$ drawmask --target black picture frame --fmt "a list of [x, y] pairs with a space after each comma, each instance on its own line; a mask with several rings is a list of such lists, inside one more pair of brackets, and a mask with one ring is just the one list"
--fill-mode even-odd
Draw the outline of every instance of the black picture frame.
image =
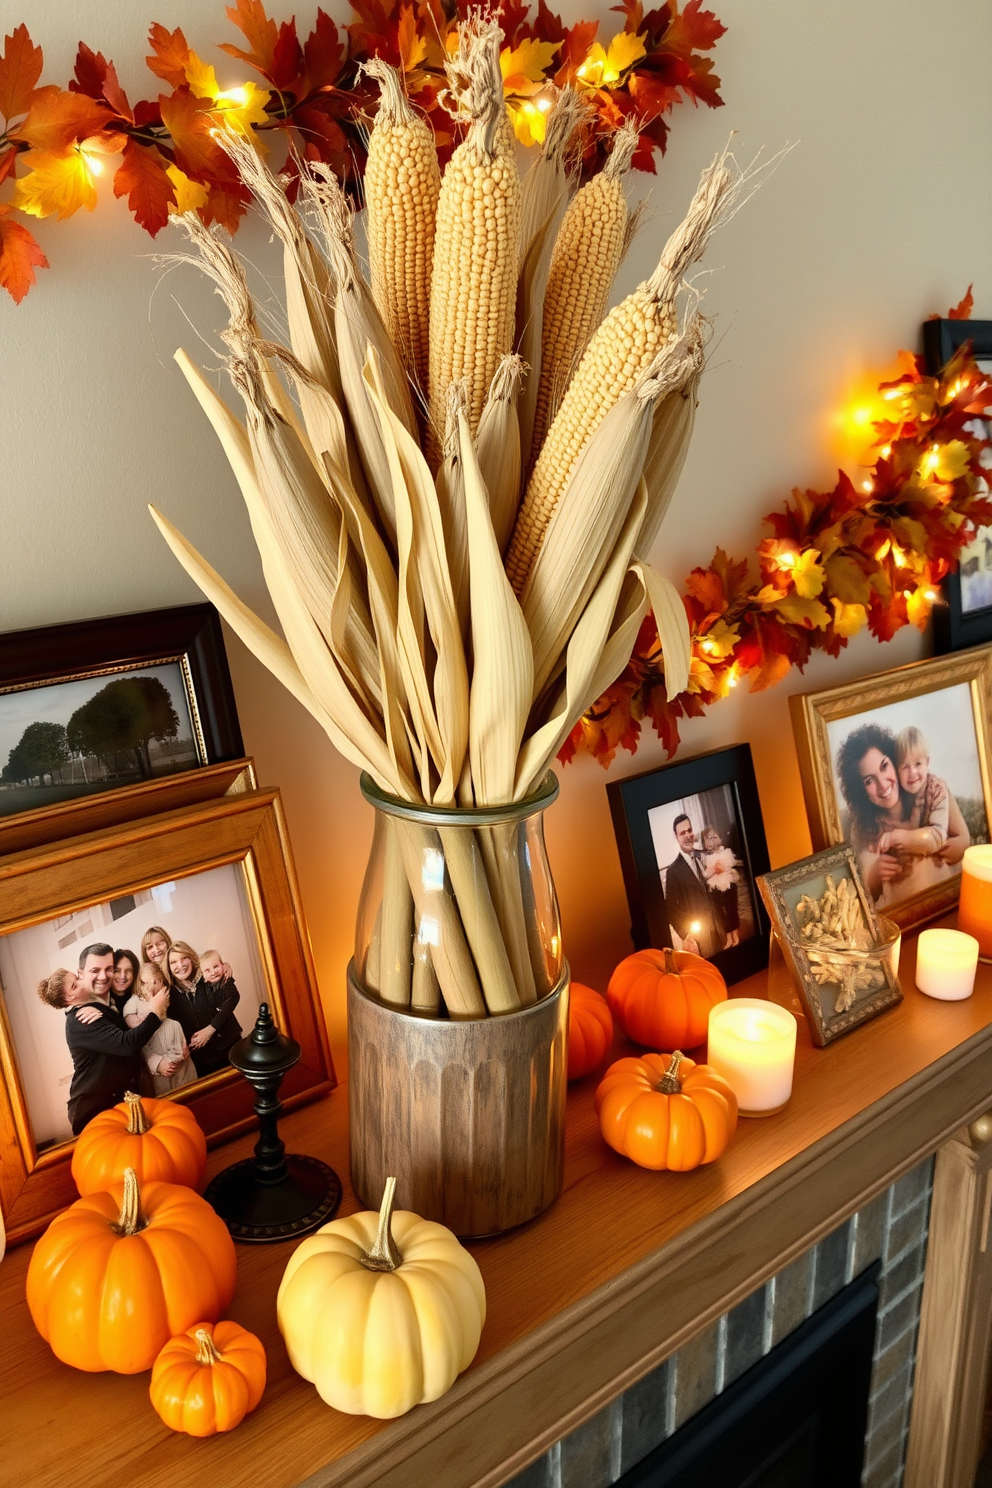
[[741, 837], [740, 856], [747, 879], [755, 920], [755, 933], [742, 943], [707, 956], [731, 985], [768, 966], [770, 923], [756, 883], [759, 876], [769, 870], [768, 852], [750, 745], [741, 744], [710, 752], [607, 784], [607, 792], [631, 919], [631, 935], [635, 949], [671, 947], [672, 941], [663, 888], [648, 815], [652, 808], [724, 786], [731, 788]]
[[[935, 606], [932, 612], [933, 620], [934, 647], [937, 655], [992, 642], [992, 604], [967, 612], [963, 609], [960, 573], [956, 570], [945, 579], [943, 586], [944, 604]], [[954, 353], [966, 342], [972, 341], [975, 360], [992, 362], [992, 321], [934, 319], [923, 323], [923, 338], [926, 367], [929, 375], [937, 375]], [[992, 529], [980, 529], [986, 532], [992, 542]]]
[[[198, 761], [193, 770], [242, 759], [244, 748], [219, 615], [210, 603], [201, 603], [145, 612], [111, 616], [0, 634], [0, 704], [5, 695], [79, 679], [94, 678], [159, 665], [180, 665], [195, 738]], [[97, 795], [108, 796], [134, 787], [109, 785]], [[26, 813], [9, 813], [4, 821]]]

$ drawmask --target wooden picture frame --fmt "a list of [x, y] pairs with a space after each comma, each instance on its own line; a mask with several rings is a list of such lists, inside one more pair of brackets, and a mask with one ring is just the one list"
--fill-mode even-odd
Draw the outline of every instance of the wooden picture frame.
[[[992, 595], [992, 528], [981, 528], [975, 540], [962, 554], [961, 565], [943, 581], [943, 604], [935, 606], [932, 612], [935, 651], [941, 654], [992, 642], [992, 600], [975, 605], [968, 603], [967, 590], [969, 578], [973, 584], [980, 579]], [[923, 323], [923, 336], [926, 367], [929, 375], [937, 375], [964, 342], [972, 341], [974, 358], [982, 369], [992, 375], [992, 321], [934, 319]], [[972, 575], [963, 574], [962, 569], [971, 564], [975, 565]], [[985, 420], [986, 428], [992, 439], [992, 422]]]
[[[173, 769], [160, 767], [153, 779], [243, 758], [244, 750], [219, 616], [212, 605], [205, 603], [0, 634], [0, 726], [7, 710], [21, 703], [20, 713], [27, 718], [26, 698], [39, 699], [39, 712], [47, 711], [40, 698], [46, 690], [68, 684], [57, 707], [49, 698], [49, 708], [64, 726], [74, 705], [70, 694], [94, 691], [70, 685], [86, 683], [107, 685], [124, 676], [164, 668], [170, 675], [177, 718], [184, 730], [184, 763]], [[74, 755], [58, 766], [58, 794], [51, 804], [132, 789], [133, 785], [109, 782], [94, 791], [84, 758]], [[46, 809], [44, 775], [51, 790], [56, 784], [53, 770], [35, 770], [41, 784], [25, 786], [15, 800], [28, 793], [28, 805], [8, 807], [4, 799], [13, 784], [0, 785], [0, 833], [6, 818]], [[17, 722], [4, 740], [0, 769], [12, 765], [11, 744], [22, 722]], [[81, 780], [75, 781], [76, 759], [80, 759]], [[146, 756], [143, 774], [148, 775], [150, 761]], [[68, 794], [74, 784], [79, 786], [78, 794]], [[121, 746], [120, 757], [133, 752]], [[68, 768], [73, 780], [62, 780]], [[179, 718], [183, 707], [189, 718]]]
[[902, 1000], [902, 991], [888, 954], [877, 958], [870, 971], [878, 986], [858, 991], [852, 1006], [842, 1009], [828, 1007], [831, 996], [835, 998], [841, 987], [834, 980], [821, 985], [816, 973], [824, 968], [803, 938], [796, 906], [805, 894], [819, 899], [828, 878], [836, 885], [845, 880], [853, 887], [866, 929], [876, 944], [880, 936], [879, 921], [860, 874], [855, 853], [849, 843], [842, 843], [759, 877], [758, 886], [771, 919], [772, 926], [799, 993], [814, 1043], [820, 1048]]
[[[671, 920], [661, 874], [676, 861], [682, 849], [673, 834], [670, 844], [672, 863], [664, 862], [669, 814], [690, 812], [698, 816], [694, 837], [707, 820], [707, 806], [719, 803], [722, 816], [731, 820], [732, 850], [739, 863], [734, 870], [745, 887], [751, 910], [751, 931], [736, 944], [706, 951], [705, 942], [697, 941], [701, 951], [718, 968], [729, 985], [768, 965], [768, 919], [756, 885], [757, 877], [768, 870], [769, 859], [750, 746], [743, 744], [697, 756], [606, 785], [631, 919], [631, 935], [635, 948], [675, 946], [679, 932]], [[728, 919], [725, 911], [719, 908], [714, 922], [714, 940], [720, 939], [718, 926]]]
[[[96, 906], [234, 864], [255, 933], [263, 993], [281, 1030], [301, 1044], [302, 1057], [284, 1079], [280, 1098], [288, 1109], [332, 1089], [336, 1082], [280, 799], [278, 791], [256, 791], [232, 795], [0, 859], [0, 937]], [[0, 1173], [0, 1202], [10, 1243], [31, 1237], [76, 1196], [69, 1169], [74, 1141], [61, 1141], [40, 1153], [35, 1143], [11, 1025], [8, 992], [0, 987], [0, 1141], [4, 1155]], [[170, 1096], [190, 1105], [212, 1146], [254, 1126], [253, 1091], [240, 1074], [231, 1067], [196, 1081]], [[54, 1019], [65, 1015], [48, 1008]]]
[[[817, 851], [850, 839], [859, 855], [861, 875], [877, 909], [905, 929], [947, 912], [957, 901], [960, 884], [960, 857], [968, 842], [988, 841], [992, 815], [992, 646], [910, 664], [833, 688], [793, 696], [789, 699], [812, 845]], [[891, 870], [880, 859], [890, 855], [869, 843], [871, 810], [856, 798], [862, 821], [861, 833], [839, 785], [839, 750], [845, 739], [866, 726], [876, 724], [888, 733], [888, 743], [876, 753], [893, 752], [898, 731], [914, 726], [927, 738], [930, 762], [939, 787], [946, 773], [951, 815], [946, 838], [953, 841], [954, 862], [915, 863], [903, 843], [894, 847], [905, 869], [902, 879], [884, 884], [874, 876]], [[909, 824], [910, 800], [900, 789], [901, 813]], [[877, 807], [874, 820], [880, 837], [884, 830]], [[954, 761], [953, 777], [941, 761]], [[960, 823], [964, 823], [967, 840], [962, 837]], [[916, 855], [926, 857], [916, 843]]]

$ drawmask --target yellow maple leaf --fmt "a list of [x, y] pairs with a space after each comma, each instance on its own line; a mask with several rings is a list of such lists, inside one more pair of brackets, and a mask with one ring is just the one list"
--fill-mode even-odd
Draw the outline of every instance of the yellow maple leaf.
[[727, 625], [723, 619], [719, 619], [701, 638], [699, 643], [701, 651], [707, 659], [713, 661], [725, 658], [732, 652], [739, 637], [739, 629], [737, 624]]
[[934, 591], [926, 587], [919, 587], [907, 594], [907, 614], [910, 622], [921, 630], [925, 630], [932, 608]]
[[800, 553], [790, 570], [795, 586], [796, 594], [805, 599], [814, 599], [822, 591], [826, 578], [825, 568], [818, 562], [821, 553], [815, 549], [808, 549]]
[[867, 622], [867, 611], [865, 606], [859, 603], [846, 603], [836, 598], [832, 598], [831, 602], [834, 609], [834, 629], [840, 635], [848, 638], [858, 633]]
[[191, 90], [196, 97], [214, 100], [222, 92], [213, 66], [206, 63], [194, 52], [190, 50], [188, 62], [183, 70]]
[[939, 482], [952, 482], [962, 477], [967, 473], [969, 462], [969, 453], [967, 445], [959, 440], [952, 440], [938, 446], [937, 456], [934, 468], [934, 474]]
[[544, 142], [546, 129], [546, 115], [527, 99], [519, 102], [507, 97], [506, 106], [517, 140], [526, 147]]
[[175, 165], [169, 165], [166, 169], [166, 173], [173, 184], [176, 200], [174, 206], [170, 207], [170, 216], [177, 216], [200, 208], [205, 204], [208, 194], [208, 187], [194, 181]]
[[791, 594], [779, 599], [775, 608], [787, 623], [801, 625], [807, 628], [826, 628], [830, 621], [830, 613], [819, 600], [813, 597], [806, 598], [798, 594]]
[[271, 96], [270, 92], [250, 82], [218, 93], [214, 99], [215, 107], [210, 114], [218, 127], [226, 128], [253, 138], [253, 126], [267, 122], [266, 108]]
[[646, 54], [644, 39], [635, 33], [622, 30], [612, 38], [608, 47], [602, 81], [607, 85], [614, 85], [626, 70]]
[[522, 97], [531, 97], [542, 90], [547, 84], [546, 72], [553, 62], [559, 48], [557, 44], [542, 42], [535, 39], [525, 39], [515, 49], [504, 48], [500, 55], [500, 65], [505, 93], [512, 93]]
[[41, 218], [56, 215], [61, 221], [82, 208], [92, 212], [97, 202], [95, 178], [102, 171], [102, 164], [89, 158], [82, 148], [75, 146], [61, 155], [33, 149], [21, 155], [22, 162], [29, 167], [27, 174], [16, 181], [12, 201], [13, 206], [24, 213]]

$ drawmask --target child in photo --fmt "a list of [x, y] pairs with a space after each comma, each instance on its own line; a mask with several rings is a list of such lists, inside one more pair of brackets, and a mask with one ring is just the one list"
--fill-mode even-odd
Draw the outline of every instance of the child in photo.
[[925, 737], [919, 728], [907, 727], [896, 738], [896, 768], [905, 806], [906, 826], [889, 828], [879, 839], [878, 852], [915, 857], [929, 856], [939, 851], [947, 841], [949, 827], [950, 795], [946, 782], [930, 773], [930, 752]]
[[701, 834], [702, 860], [703, 873], [714, 904], [719, 928], [724, 938], [723, 950], [740, 943], [740, 919], [738, 899], [739, 874], [737, 861], [731, 848], [724, 846], [719, 832], [714, 826], [705, 826]]
[[174, 941], [168, 953], [169, 968], [178, 999], [176, 1010], [183, 1023], [198, 1077], [229, 1067], [229, 1050], [244, 1036], [234, 1012], [240, 998], [230, 967], [217, 950], [207, 950], [200, 958], [187, 942]]
[[[173, 1018], [166, 1017], [159, 1028], [146, 1043], [143, 1051], [154, 1095], [162, 1095], [196, 1081], [197, 1073], [188, 1049], [182, 1026]], [[152, 962], [146, 962], [140, 968], [132, 996], [124, 1007], [124, 1018], [129, 1027], [137, 1027], [147, 1014], [147, 1002], [159, 992], [169, 990], [162, 968]]]

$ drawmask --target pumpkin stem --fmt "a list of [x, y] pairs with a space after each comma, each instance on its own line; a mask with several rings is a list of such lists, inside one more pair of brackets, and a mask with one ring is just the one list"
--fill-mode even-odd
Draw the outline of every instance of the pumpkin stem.
[[664, 947], [663, 952], [665, 960], [665, 972], [670, 975], [681, 976], [681, 974], [674, 949], [670, 947]]
[[202, 1366], [213, 1365], [221, 1362], [222, 1356], [216, 1346], [210, 1331], [206, 1327], [197, 1328], [194, 1336], [197, 1344], [196, 1362]]
[[371, 1248], [360, 1259], [362, 1265], [369, 1270], [383, 1272], [394, 1272], [402, 1263], [403, 1258], [395, 1243], [391, 1231], [391, 1219], [395, 1196], [396, 1178], [388, 1176], [379, 1213], [379, 1221], [376, 1237]]
[[147, 1226], [148, 1220], [141, 1208], [141, 1199], [136, 1172], [133, 1168], [126, 1168], [123, 1175], [123, 1198], [119, 1218], [111, 1227], [117, 1234], [124, 1236], [134, 1235]]
[[679, 1070], [684, 1057], [681, 1051], [676, 1051], [672, 1054], [670, 1064], [658, 1087], [660, 1092], [669, 1095], [681, 1093], [682, 1087]]
[[140, 1096], [132, 1092], [125, 1092], [124, 1099], [127, 1106], [127, 1134], [132, 1135], [142, 1135], [151, 1129], [151, 1124], [148, 1120]]

